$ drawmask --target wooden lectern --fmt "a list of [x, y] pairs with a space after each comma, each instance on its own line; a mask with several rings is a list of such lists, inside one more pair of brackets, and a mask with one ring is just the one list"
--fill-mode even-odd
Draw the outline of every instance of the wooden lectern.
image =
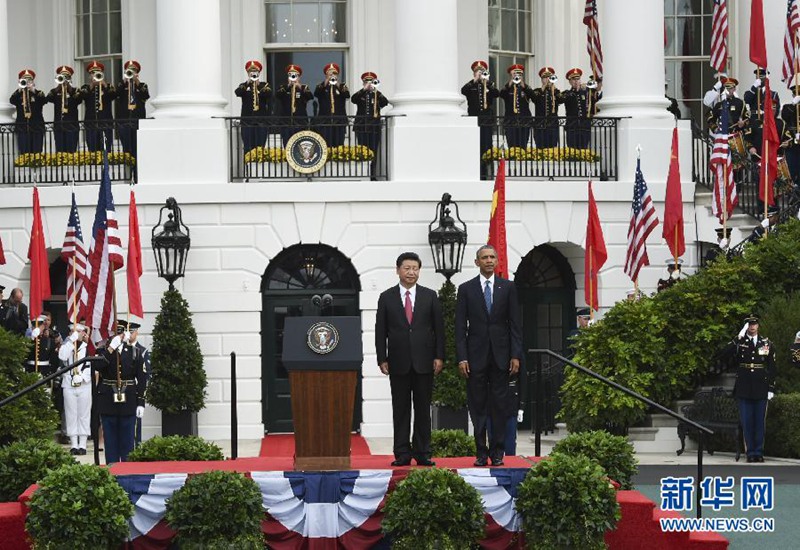
[[350, 438], [357, 380], [363, 359], [361, 324], [361, 317], [288, 317], [285, 321], [282, 361], [289, 374], [295, 442], [295, 470], [345, 470], [350, 468]]

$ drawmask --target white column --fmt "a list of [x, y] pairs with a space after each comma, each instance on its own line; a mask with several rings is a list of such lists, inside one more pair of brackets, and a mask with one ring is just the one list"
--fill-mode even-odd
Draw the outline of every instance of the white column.
[[600, 104], [603, 116], [662, 118], [674, 118], [666, 109], [668, 103], [664, 94], [665, 73], [663, 38], [664, 34], [664, 9], [663, 2], [635, 0], [608, 0], [597, 5], [604, 59], [603, 99]]
[[9, 66], [8, 29], [8, 11], [7, 0], [0, 0], [0, 90], [4, 91], [0, 99], [0, 123], [8, 123], [13, 122], [12, 115], [14, 111], [14, 107], [6, 100], [10, 94], [8, 90], [16, 89], [16, 82], [12, 83], [10, 76], [12, 71]]

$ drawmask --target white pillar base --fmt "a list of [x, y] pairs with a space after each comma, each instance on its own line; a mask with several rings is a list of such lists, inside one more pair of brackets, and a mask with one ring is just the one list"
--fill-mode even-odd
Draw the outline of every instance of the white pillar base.
[[183, 184], [202, 183], [228, 183], [230, 176], [228, 155], [229, 151], [227, 129], [224, 121], [220, 119], [145, 119], [140, 121], [138, 133], [138, 180], [140, 184], [157, 183]]
[[429, 116], [462, 116], [466, 114], [466, 110], [461, 105], [464, 99], [462, 95], [453, 93], [442, 92], [442, 93], [407, 92], [393, 95], [391, 99], [392, 109], [391, 113], [394, 115], [414, 115], [419, 114]]
[[613, 96], [615, 97], [604, 98], [599, 104], [601, 111], [599, 116], [611, 117], [650, 118], [674, 120], [674, 115], [667, 110], [669, 103], [665, 96], [654, 96], [650, 97], [634, 96]]
[[176, 95], [172, 96], [160, 95], [150, 102], [155, 108], [155, 112], [153, 116], [160, 119], [194, 118], [199, 119], [230, 116], [225, 109], [227, 102], [222, 96], [214, 97], [201, 97]]

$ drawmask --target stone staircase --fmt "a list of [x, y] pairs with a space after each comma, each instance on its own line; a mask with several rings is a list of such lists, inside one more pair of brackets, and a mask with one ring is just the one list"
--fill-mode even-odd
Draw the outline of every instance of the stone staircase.
[[[716, 244], [717, 240], [716, 228], [720, 227], [719, 221], [712, 213], [713, 193], [704, 186], [696, 185], [695, 190], [695, 218], [698, 241], [707, 243]], [[730, 246], [735, 245], [746, 239], [758, 223], [755, 218], [736, 209], [728, 220], [727, 224], [731, 229]]]

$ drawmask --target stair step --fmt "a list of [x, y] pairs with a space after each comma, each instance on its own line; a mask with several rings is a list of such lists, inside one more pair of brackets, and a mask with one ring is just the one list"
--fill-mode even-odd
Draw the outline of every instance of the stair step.
[[649, 414], [649, 421], [651, 427], [675, 427], [678, 425], [678, 421], [674, 418], [666, 414], [660, 413]]
[[631, 441], [654, 441], [659, 428], [655, 427], [631, 427], [628, 431], [628, 439]]

